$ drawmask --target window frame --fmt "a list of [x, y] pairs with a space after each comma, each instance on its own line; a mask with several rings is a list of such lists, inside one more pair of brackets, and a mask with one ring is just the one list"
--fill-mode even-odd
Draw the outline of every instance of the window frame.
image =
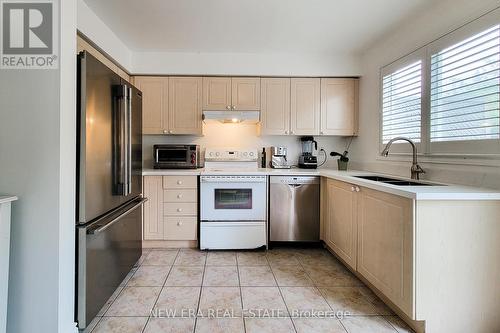
[[[379, 153], [386, 147], [383, 141], [383, 77], [418, 60], [422, 60], [421, 124], [421, 142], [417, 144], [418, 154], [430, 158], [454, 158], [482, 160], [500, 159], [500, 139], [484, 140], [470, 140], [439, 142], [431, 142], [430, 138], [431, 112], [430, 94], [431, 88], [431, 59], [432, 55], [490, 28], [496, 25], [500, 25], [500, 9], [496, 9], [491, 12], [435, 40], [428, 44], [380, 69], [379, 88]], [[395, 143], [391, 149], [391, 153], [402, 156], [408, 155], [411, 151], [406, 143]]]

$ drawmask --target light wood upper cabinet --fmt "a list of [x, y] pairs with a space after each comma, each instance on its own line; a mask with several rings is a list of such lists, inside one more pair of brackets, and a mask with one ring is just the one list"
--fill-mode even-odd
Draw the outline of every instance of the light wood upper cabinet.
[[144, 204], [143, 213], [143, 236], [144, 240], [163, 240], [164, 236], [163, 207], [163, 193], [162, 176], [147, 176], [143, 178], [143, 196], [148, 199]]
[[321, 78], [321, 118], [320, 135], [343, 135], [348, 136], [357, 134], [358, 110], [358, 79]]
[[414, 318], [413, 292], [413, 200], [365, 188], [362, 188], [359, 194], [358, 239], [358, 257], [357, 270], [362, 275], [410, 317]]
[[134, 83], [137, 88], [142, 91], [143, 98], [142, 114], [143, 112], [143, 134], [168, 134], [169, 119], [168, 104], [169, 91], [168, 93], [169, 79], [166, 77], [152, 77], [147, 76], [143, 77], [134, 77]]
[[291, 134], [296, 135], [318, 135], [320, 131], [320, 78], [291, 78]]
[[240, 77], [203, 77], [203, 110], [215, 110], [219, 111], [224, 110], [251, 111], [256, 110], [260, 110], [260, 78]]
[[356, 270], [357, 252], [357, 220], [358, 208], [357, 206], [358, 198], [355, 186], [339, 181], [327, 179], [326, 200], [323, 207], [326, 211], [324, 224], [324, 240], [329, 247], [347, 264], [353, 269]]
[[169, 134], [202, 134], [202, 77], [169, 77]]
[[288, 134], [290, 126], [290, 78], [261, 78], [261, 134], [268, 135], [284, 135]]
[[260, 78], [232, 78], [232, 109], [235, 110], [245, 111], [256, 110], [260, 110]]
[[203, 77], [203, 110], [231, 110], [231, 77]]

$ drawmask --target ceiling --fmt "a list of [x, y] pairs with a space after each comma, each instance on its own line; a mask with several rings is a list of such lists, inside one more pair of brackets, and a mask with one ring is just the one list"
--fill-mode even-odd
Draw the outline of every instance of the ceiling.
[[216, 53], [295, 53], [348, 54], [362, 52], [392, 28], [423, 8], [435, 0], [105, 0], [83, 0], [94, 12], [132, 51]]

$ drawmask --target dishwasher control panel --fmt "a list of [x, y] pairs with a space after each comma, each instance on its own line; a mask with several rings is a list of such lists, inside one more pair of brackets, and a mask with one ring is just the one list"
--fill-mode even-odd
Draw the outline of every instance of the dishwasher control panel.
[[320, 184], [320, 177], [318, 176], [271, 176], [270, 179], [270, 183], [273, 184], [281, 183], [282, 184], [291, 184], [289, 185], [298, 184]]

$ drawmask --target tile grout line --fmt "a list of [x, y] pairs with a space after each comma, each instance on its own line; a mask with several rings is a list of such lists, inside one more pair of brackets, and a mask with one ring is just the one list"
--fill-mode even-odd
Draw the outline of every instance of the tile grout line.
[[243, 308], [244, 308], [243, 302], [242, 289], [239, 271], [239, 265], [237, 252], [235, 253], [236, 259], [235, 257], [236, 263], [237, 273], [238, 279], [238, 283], [240, 294], [241, 305], [242, 311], [241, 315], [243, 323], [243, 328], [245, 333], [247, 332], [246, 327], [246, 322], [245, 320]]
[[[151, 311], [153, 311], [163, 290], [164, 286], [165, 288], [166, 281], [171, 272], [175, 262], [179, 254], [179, 249], [177, 249], [177, 251], [176, 255], [174, 259], [167, 275], [162, 285], [154, 303], [150, 311], [150, 313], [146, 321], [146, 323], [141, 332], [144, 333], [149, 322], [151, 318]], [[142, 262], [141, 265], [142, 267]]]
[[205, 252], [205, 260], [204, 262], [202, 276], [201, 281], [199, 294], [198, 301], [197, 310], [195, 316], [195, 321], [193, 329], [193, 333], [197, 331], [196, 330], [198, 322], [198, 312], [200, 311], [201, 297], [203, 289], [203, 284], [205, 273], [206, 268], [207, 266], [208, 252]]
[[268, 259], [267, 256], [267, 252], [266, 254], [266, 260], [268, 260], [269, 266], [274, 279], [275, 279], [276, 285], [283, 301], [287, 310], [289, 320], [293, 323], [292, 324], [293, 328], [296, 333], [298, 332], [294, 322], [291, 316], [291, 314], [287, 303], [286, 302], [280, 287], [276, 278], [273, 270], [272, 269], [271, 263]]

